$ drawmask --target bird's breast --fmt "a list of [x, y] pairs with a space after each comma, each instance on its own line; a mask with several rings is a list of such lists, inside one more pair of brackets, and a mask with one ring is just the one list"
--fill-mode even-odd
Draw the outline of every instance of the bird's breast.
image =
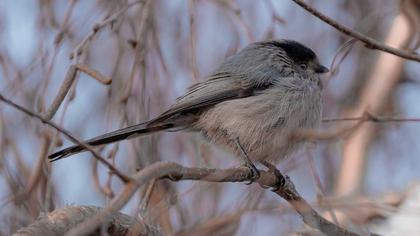
[[235, 144], [231, 140], [238, 139], [252, 159], [257, 160], [263, 158], [278, 159], [278, 157], [286, 155], [295, 149], [296, 144], [289, 140], [291, 133], [301, 128], [315, 128], [320, 121], [321, 113], [321, 90], [314, 87], [307, 87], [303, 90], [293, 92], [289, 90], [283, 92], [282, 88], [274, 88], [254, 96], [226, 101], [216, 105], [201, 115], [199, 120], [196, 125], [209, 140], [219, 145], [227, 148], [238, 155]]

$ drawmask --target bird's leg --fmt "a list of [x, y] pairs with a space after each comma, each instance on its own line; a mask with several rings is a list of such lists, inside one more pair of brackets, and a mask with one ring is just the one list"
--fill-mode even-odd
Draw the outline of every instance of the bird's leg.
[[275, 192], [286, 185], [286, 179], [288, 179], [288, 176], [284, 176], [276, 167], [276, 166], [265, 160], [261, 160], [260, 163], [266, 167], [267, 167], [269, 171], [273, 173], [277, 178], [277, 182], [275, 186], [271, 191]]
[[241, 152], [242, 156], [241, 154], [240, 156], [244, 163], [244, 166], [250, 169], [251, 171], [251, 175], [250, 182], [246, 184], [248, 185], [252, 184], [254, 181], [260, 177], [260, 173], [259, 171], [249, 157], [244, 149], [240, 143], [238, 138], [235, 138], [235, 142]]

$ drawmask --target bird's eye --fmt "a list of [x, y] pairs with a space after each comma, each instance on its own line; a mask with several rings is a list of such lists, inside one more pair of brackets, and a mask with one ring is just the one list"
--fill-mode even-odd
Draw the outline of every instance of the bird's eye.
[[303, 63], [301, 65], [300, 63], [300, 67], [302, 70], [306, 70], [307, 68], [307, 64]]

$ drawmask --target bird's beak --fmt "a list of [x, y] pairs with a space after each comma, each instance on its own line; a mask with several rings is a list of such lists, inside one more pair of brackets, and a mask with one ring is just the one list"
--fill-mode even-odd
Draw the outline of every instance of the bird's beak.
[[330, 72], [329, 71], [329, 69], [328, 68], [324, 66], [319, 64], [315, 70], [315, 72], [321, 74]]

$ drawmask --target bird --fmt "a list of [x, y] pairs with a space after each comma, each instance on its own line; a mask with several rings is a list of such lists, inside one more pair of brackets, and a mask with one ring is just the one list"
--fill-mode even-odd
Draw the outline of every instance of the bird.
[[[276, 162], [285, 158], [302, 145], [304, 141], [290, 139], [290, 135], [300, 129], [312, 129], [317, 127], [321, 121], [322, 105], [322, 87], [321, 74], [329, 72], [328, 68], [322, 65], [314, 51], [308, 47], [296, 41], [288, 39], [279, 39], [252, 43], [233, 55], [225, 59], [215, 71], [203, 81], [195, 84], [188, 88], [185, 94], [176, 99], [172, 106], [154, 119], [95, 137], [83, 142], [89, 145], [95, 147], [162, 131], [177, 131], [181, 130], [201, 133], [210, 142], [225, 149], [234, 155], [242, 158], [248, 167], [255, 169], [254, 162]], [[79, 145], [74, 145], [48, 155], [49, 160], [56, 161], [87, 150]]]

